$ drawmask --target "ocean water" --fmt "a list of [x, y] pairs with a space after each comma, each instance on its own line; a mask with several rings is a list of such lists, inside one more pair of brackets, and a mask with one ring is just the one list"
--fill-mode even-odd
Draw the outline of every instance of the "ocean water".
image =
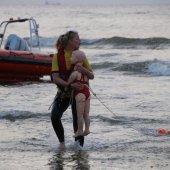
[[[54, 84], [50, 83], [49, 77], [45, 77], [39, 82], [29, 82], [14, 84], [13, 85], [5, 84], [0, 84], [0, 170], [9, 170], [13, 169], [22, 170], [61, 170], [105, 170], [144, 170], [148, 169], [159, 170], [170, 170], [170, 136], [161, 136], [156, 133], [156, 129], [161, 128], [165, 128], [170, 130], [170, 60], [170, 6], [125, 6], [83, 7], [42, 5], [40, 6], [9, 6], [0, 6], [0, 21], [6, 20], [12, 17], [16, 18], [19, 17], [23, 18], [34, 17], [39, 24], [40, 42], [42, 47], [41, 52], [55, 53], [54, 45], [56, 40], [59, 35], [71, 29], [78, 31], [81, 39], [81, 48], [86, 54], [94, 69], [95, 79], [89, 82], [92, 90], [91, 97], [91, 108], [90, 112], [91, 120], [91, 133], [85, 139], [85, 143], [83, 149], [78, 148], [73, 139], [72, 120], [70, 107], [65, 113], [62, 118], [65, 130], [66, 145], [66, 149], [61, 149], [51, 125], [49, 107], [52, 102], [56, 92], [56, 88]], [[13, 25], [6, 31], [9, 33], [16, 33], [27, 38], [28, 29], [25, 23], [22, 28], [20, 25]]]

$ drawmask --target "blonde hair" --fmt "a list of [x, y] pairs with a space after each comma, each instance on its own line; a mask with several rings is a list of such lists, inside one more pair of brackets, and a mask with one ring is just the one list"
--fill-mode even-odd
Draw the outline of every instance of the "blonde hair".
[[76, 57], [77, 61], [78, 62], [83, 63], [83, 62], [86, 57], [85, 53], [82, 51], [78, 50], [74, 50], [72, 53], [72, 58], [73, 56]]

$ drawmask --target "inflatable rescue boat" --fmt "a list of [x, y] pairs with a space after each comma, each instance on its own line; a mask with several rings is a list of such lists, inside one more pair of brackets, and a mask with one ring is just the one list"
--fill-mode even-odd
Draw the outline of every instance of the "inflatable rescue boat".
[[[47, 75], [51, 75], [51, 65], [52, 57], [48, 54], [43, 54], [35, 52], [32, 52], [33, 46], [33, 35], [36, 40], [37, 47], [40, 49], [39, 40], [38, 30], [38, 26], [36, 23], [35, 19], [31, 18], [27, 18], [29, 19], [21, 19], [13, 20], [11, 19], [7, 21], [2, 22], [0, 25], [0, 29], [4, 27], [3, 31], [0, 35], [0, 82], [7, 82], [28, 81], [36, 81], [43, 77]], [[30, 39], [29, 46], [27, 41], [26, 40], [21, 38], [15, 34], [11, 34], [7, 37], [6, 42], [3, 49], [1, 49], [2, 44], [7, 26], [12, 23], [21, 22], [25, 22], [27, 21], [29, 22], [30, 30]], [[34, 45], [35, 47], [35, 43], [34, 41]]]

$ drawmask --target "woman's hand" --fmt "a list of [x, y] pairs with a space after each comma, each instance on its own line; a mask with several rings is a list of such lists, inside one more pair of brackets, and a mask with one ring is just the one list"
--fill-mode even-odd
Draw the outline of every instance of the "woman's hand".
[[77, 71], [78, 71], [82, 73], [83, 68], [82, 63], [78, 63], [74, 66], [74, 70]]
[[78, 91], [82, 89], [83, 89], [84, 85], [80, 83], [73, 83], [70, 85], [73, 90], [77, 90]]
[[94, 75], [92, 70], [89, 70], [84, 67], [83, 67], [81, 63], [77, 63], [74, 68], [74, 70], [78, 71], [79, 72], [80, 72], [88, 77], [88, 79], [94, 79]]

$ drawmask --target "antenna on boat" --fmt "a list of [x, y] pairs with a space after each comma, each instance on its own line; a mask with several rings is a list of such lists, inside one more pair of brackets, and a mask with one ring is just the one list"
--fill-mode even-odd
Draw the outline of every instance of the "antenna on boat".
[[33, 44], [33, 35], [35, 35], [36, 40], [37, 44], [35, 45], [37, 45], [40, 51], [40, 44], [38, 30], [39, 26], [36, 22], [36, 21], [32, 16], [29, 20], [30, 30], [30, 49], [32, 52]]

